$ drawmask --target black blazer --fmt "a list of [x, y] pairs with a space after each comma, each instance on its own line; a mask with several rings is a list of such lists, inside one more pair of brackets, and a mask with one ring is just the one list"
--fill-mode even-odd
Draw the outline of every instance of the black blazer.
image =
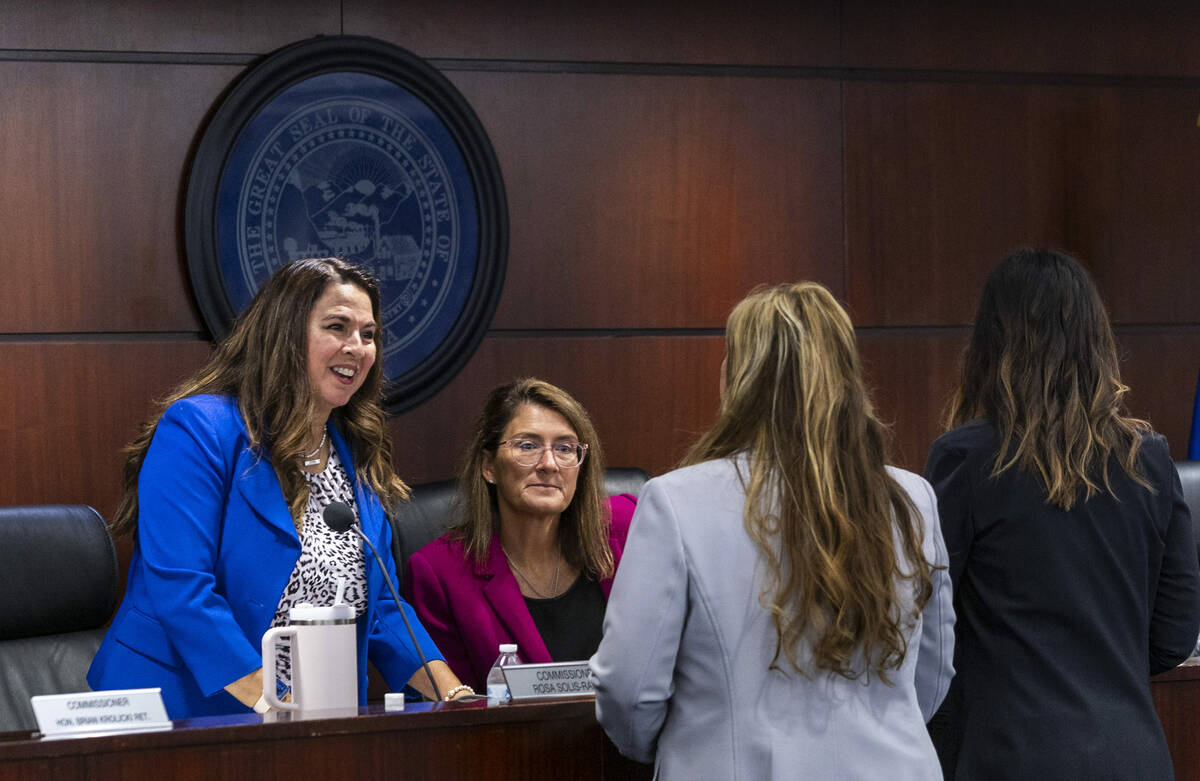
[[1113, 491], [1079, 501], [1068, 511], [1046, 504], [1040, 482], [1014, 468], [993, 479], [991, 473], [999, 444], [994, 426], [975, 420], [943, 435], [932, 446], [924, 474], [935, 488], [950, 564], [956, 614], [956, 679], [930, 730], [948, 779], [1172, 779], [1172, 763], [1149, 689], [1149, 677], [1177, 665], [1191, 653], [1200, 630], [1200, 575], [1189, 515], [1165, 438], [1156, 434], [1147, 435], [1139, 454], [1142, 471], [1156, 492], [1137, 485], [1114, 461], [1108, 470]]

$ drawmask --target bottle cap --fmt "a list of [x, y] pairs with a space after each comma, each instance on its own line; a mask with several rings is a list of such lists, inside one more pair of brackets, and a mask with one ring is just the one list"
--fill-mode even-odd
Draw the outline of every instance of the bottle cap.
[[518, 648], [518, 644], [499, 644], [499, 652], [502, 654], [513, 654], [517, 652]]

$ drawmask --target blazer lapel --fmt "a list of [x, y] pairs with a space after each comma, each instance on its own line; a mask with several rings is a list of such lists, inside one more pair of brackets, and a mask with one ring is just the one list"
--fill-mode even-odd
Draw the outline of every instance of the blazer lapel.
[[237, 488], [249, 505], [268, 523], [278, 528], [283, 535], [295, 541], [297, 548], [300, 543], [289, 508], [284, 500], [282, 489], [271, 463], [267, 457], [261, 457], [247, 449], [236, 460], [234, 481]]
[[623, 551], [623, 547], [620, 540], [615, 536], [609, 536], [609, 543], [613, 556], [614, 576], [601, 579], [600, 584], [605, 600], [608, 600], [612, 588], [616, 570], [619, 564]]
[[354, 492], [356, 507], [363, 533], [373, 541], [378, 540], [383, 518], [382, 509], [376, 496], [357, 481], [353, 460], [348, 444], [335, 426], [329, 425], [331, 445], [336, 451]]
[[519, 656], [527, 663], [546, 663], [552, 660], [528, 610], [516, 580], [506, 563], [498, 535], [493, 535], [489, 551], [489, 559], [485, 565], [476, 568], [476, 574], [490, 579], [483, 587], [483, 592], [498, 620], [517, 644]]
[[[384, 520], [381, 506], [375, 494], [357, 481], [351, 452], [348, 444], [334, 425], [329, 425], [331, 445], [336, 451], [354, 492], [357, 513], [362, 532], [377, 548], [380, 544], [382, 524]], [[384, 578], [375, 559], [364, 543], [364, 548], [368, 585], [368, 595], [390, 596], [390, 591], [385, 591]], [[369, 604], [374, 605], [375, 599], [369, 599]], [[394, 579], [396, 573], [389, 573]]]

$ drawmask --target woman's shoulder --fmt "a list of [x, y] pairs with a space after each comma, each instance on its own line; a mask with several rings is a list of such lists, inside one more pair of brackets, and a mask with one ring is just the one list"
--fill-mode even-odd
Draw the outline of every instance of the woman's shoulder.
[[607, 500], [611, 516], [611, 525], [614, 531], [627, 530], [631, 519], [636, 508], [637, 498], [631, 494], [624, 493], [611, 496]]
[[463, 540], [454, 533], [450, 532], [438, 537], [413, 553], [411, 559], [419, 559], [426, 563], [432, 570], [440, 572], [471, 568], [471, 563], [466, 553]]
[[939, 436], [931, 445], [926, 462], [924, 472], [926, 478], [935, 483], [949, 473], [969, 463], [981, 467], [986, 464], [988, 469], [1000, 445], [999, 436], [994, 426], [988, 420], [976, 419], [962, 424]]
[[888, 465], [886, 469], [887, 473], [906, 494], [922, 515], [928, 516], [936, 509], [938, 500], [936, 491], [928, 477], [896, 466]]
[[922, 517], [926, 519], [937, 518], [936, 512], [937, 500], [935, 492], [929, 481], [923, 476], [899, 467], [888, 465], [886, 469], [888, 476], [892, 478], [907, 495]]
[[1167, 438], [1162, 434], [1150, 428], [1147, 428], [1141, 432], [1141, 448], [1146, 452], [1162, 458], [1170, 459], [1170, 447]]
[[660, 488], [691, 488], [699, 486], [722, 485], [728, 481], [737, 479], [739, 457], [715, 459], [677, 468], [647, 482], [646, 486], [655, 485]]
[[923, 476], [897, 466], [887, 465], [885, 468], [888, 475], [904, 490], [915, 499], [928, 491], [932, 491], [930, 484]]
[[1151, 474], [1152, 482], [1157, 483], [1167, 481], [1175, 470], [1174, 460], [1170, 452], [1169, 442], [1165, 436], [1151, 429], [1147, 429], [1142, 432], [1138, 458], [1140, 466]]
[[215, 394], [198, 394], [179, 399], [170, 404], [163, 413], [163, 418], [182, 422], [203, 421], [218, 427], [235, 423], [240, 425], [241, 421], [236, 398], [231, 396]]
[[743, 479], [749, 479], [749, 466], [744, 464], [740, 475], [736, 458], [721, 458], [681, 467], [649, 480], [640, 490], [638, 501], [638, 512], [651, 512], [671, 507], [670, 513], [680, 517], [690, 517], [689, 525], [695, 529], [702, 525], [700, 518], [713, 519], [741, 510], [744, 498]]
[[944, 433], [934, 441], [931, 450], [942, 450], [956, 452], [966, 452], [974, 450], [996, 448], [999, 443], [998, 433], [992, 423], [984, 419], [975, 419], [962, 424]]
[[247, 433], [239, 412], [236, 399], [230, 396], [202, 394], [186, 397], [172, 402], [163, 412], [156, 424], [155, 439], [175, 441], [181, 438], [187, 441], [209, 442], [212, 447], [221, 449], [242, 447]]

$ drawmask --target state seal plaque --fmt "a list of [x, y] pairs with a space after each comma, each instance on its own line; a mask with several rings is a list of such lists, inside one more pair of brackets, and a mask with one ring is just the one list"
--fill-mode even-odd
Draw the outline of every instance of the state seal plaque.
[[380, 281], [386, 407], [393, 413], [409, 409], [433, 395], [459, 371], [483, 337], [500, 295], [507, 258], [507, 204], [498, 164], [481, 124], [461, 94], [429, 64], [401, 48], [367, 37], [337, 36], [296, 43], [268, 55], [235, 82], [213, 114], [199, 140], [188, 183], [185, 210], [185, 234], [188, 266], [200, 309], [214, 337], [221, 338], [264, 281], [281, 266], [298, 258], [336, 256], [368, 267]]

